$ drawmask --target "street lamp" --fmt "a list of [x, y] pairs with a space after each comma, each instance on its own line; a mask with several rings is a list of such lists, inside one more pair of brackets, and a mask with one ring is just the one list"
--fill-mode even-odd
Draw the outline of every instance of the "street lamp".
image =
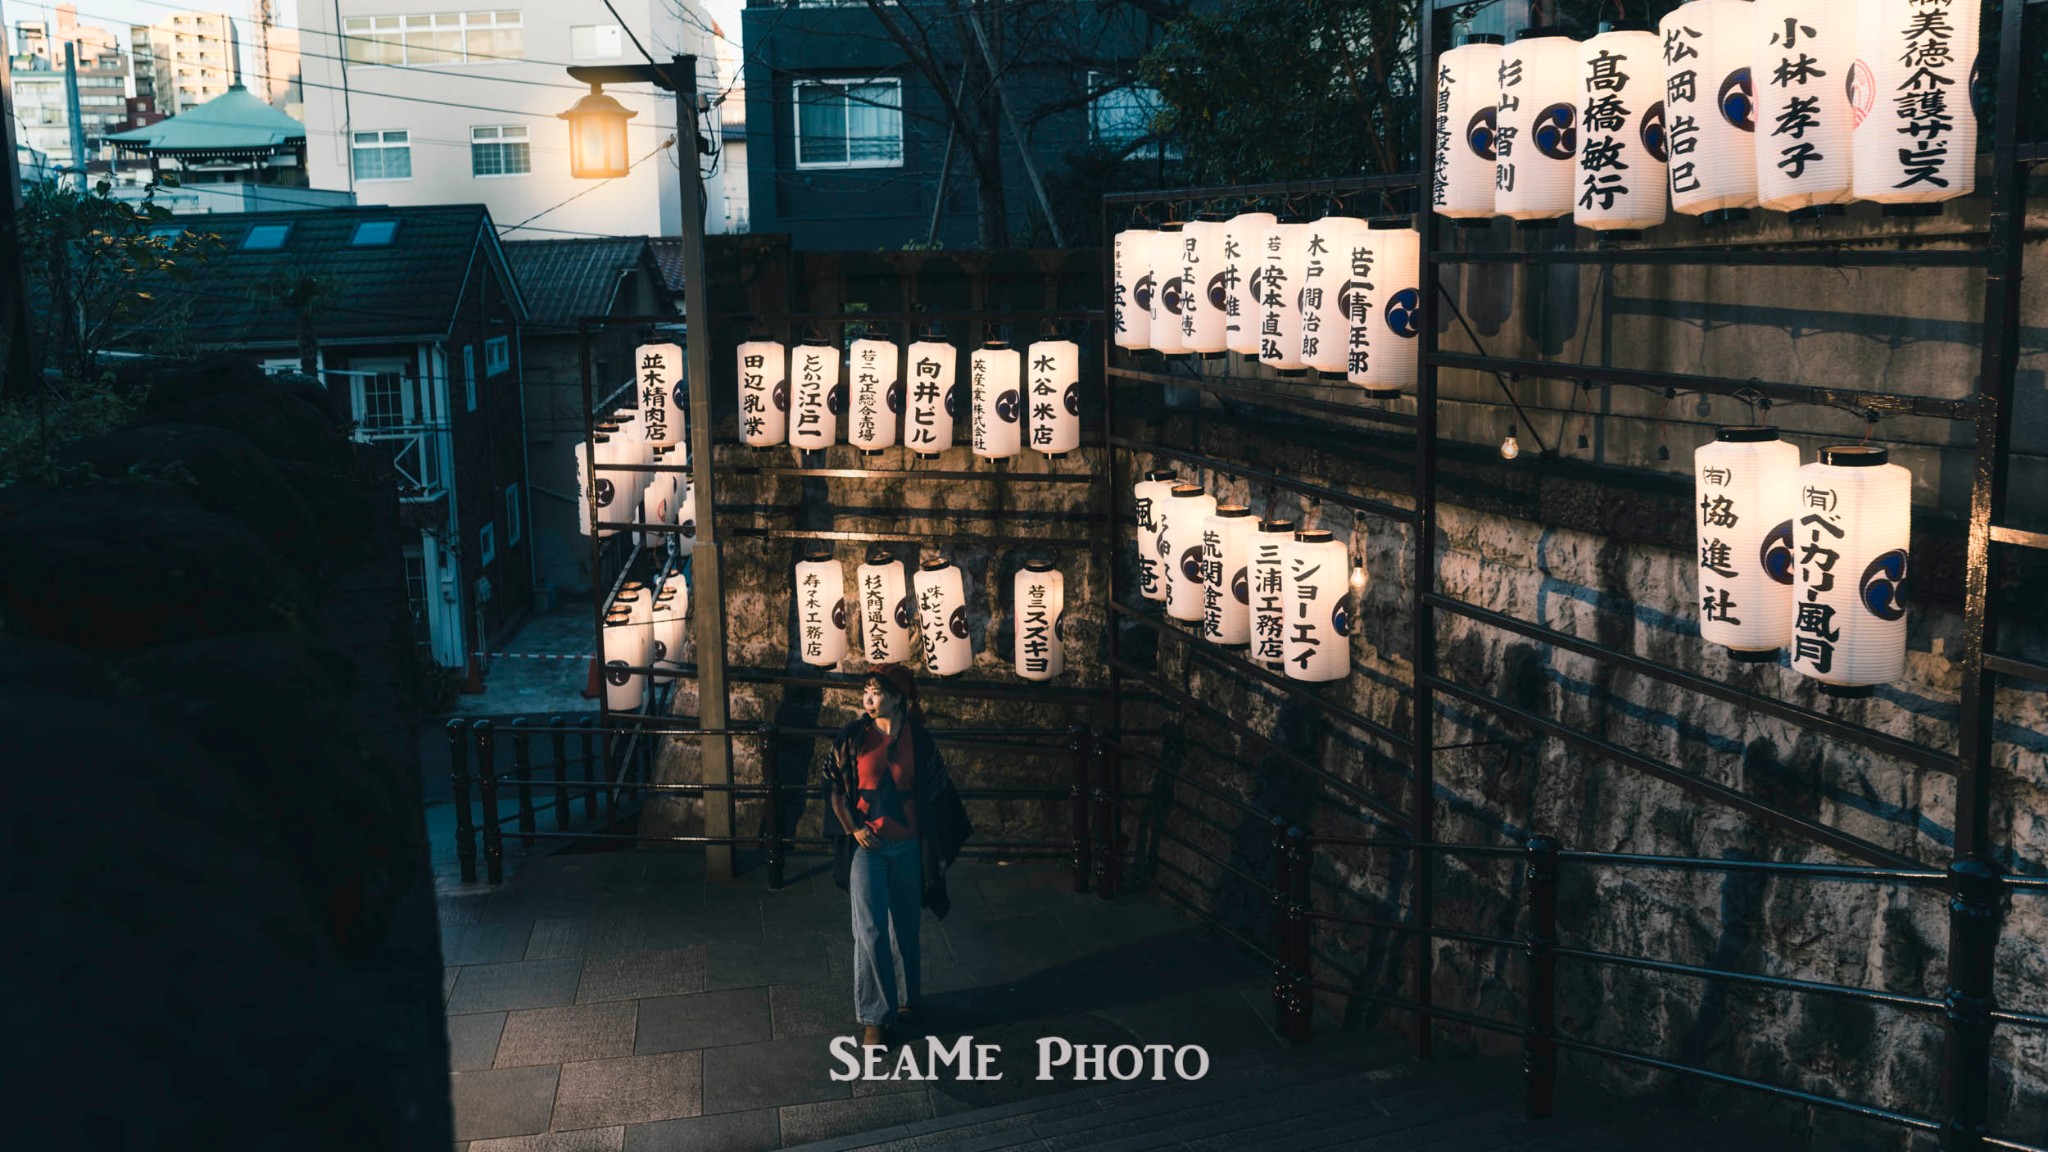
[[572, 176], [579, 179], [607, 179], [627, 176], [631, 163], [627, 148], [627, 120], [639, 115], [602, 92], [601, 84], [592, 82], [590, 93], [582, 98], [568, 111], [557, 115], [569, 123]]

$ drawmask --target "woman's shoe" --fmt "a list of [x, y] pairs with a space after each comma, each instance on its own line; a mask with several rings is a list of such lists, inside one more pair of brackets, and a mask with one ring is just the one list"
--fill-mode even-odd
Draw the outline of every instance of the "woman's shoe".
[[911, 1025], [916, 1022], [917, 1011], [913, 1006], [905, 1005], [897, 1009], [897, 1022], [902, 1025]]
[[885, 1047], [884, 1031], [881, 1025], [863, 1025], [862, 1047]]

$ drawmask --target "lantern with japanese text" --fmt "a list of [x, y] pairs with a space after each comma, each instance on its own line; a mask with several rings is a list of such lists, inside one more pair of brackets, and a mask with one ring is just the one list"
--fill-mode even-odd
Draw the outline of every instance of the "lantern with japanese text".
[[1050, 680], [1064, 671], [1062, 623], [1064, 608], [1064, 577], [1048, 560], [1032, 558], [1017, 572], [1013, 583], [1014, 637], [1014, 657], [1017, 674], [1027, 680]]
[[1277, 221], [1275, 214], [1264, 212], [1246, 212], [1232, 217], [1224, 223], [1221, 256], [1220, 283], [1214, 281], [1205, 289], [1212, 294], [1221, 289], [1221, 304], [1225, 312], [1225, 346], [1227, 351], [1255, 358], [1260, 354], [1259, 326], [1262, 313], [1264, 238]]
[[838, 416], [845, 403], [839, 382], [840, 350], [831, 344], [820, 342], [805, 342], [794, 348], [791, 353], [792, 409], [789, 431], [789, 445], [806, 450], [816, 450], [831, 446], [837, 437]]
[[865, 453], [874, 454], [895, 444], [898, 418], [903, 408], [903, 387], [898, 372], [899, 348], [891, 341], [864, 337], [853, 341], [848, 353], [849, 401], [848, 443]]
[[1779, 439], [1775, 427], [1736, 426], [1719, 428], [1715, 441], [1697, 449], [1694, 458], [1701, 636], [1707, 642], [1727, 647], [1735, 660], [1774, 663], [1789, 639], [1793, 614], [1792, 538], [1800, 463], [1798, 447]]
[[1793, 214], [1795, 219], [1837, 214], [1853, 194], [1852, 128], [1848, 84], [1856, 59], [1856, 0], [1756, 0], [1752, 44], [1757, 111], [1756, 162], [1760, 206]]
[[1020, 451], [1024, 398], [1021, 391], [1020, 358], [1019, 353], [1000, 340], [991, 340], [971, 354], [969, 371], [972, 388], [972, 452], [979, 458], [997, 459], [1015, 456]]
[[1280, 670], [1285, 664], [1285, 622], [1283, 549], [1291, 545], [1296, 527], [1294, 520], [1260, 520], [1251, 541], [1250, 590], [1251, 656], [1268, 669]]
[[651, 629], [635, 622], [630, 609], [621, 606], [606, 614], [602, 631], [605, 707], [612, 711], [633, 711], [639, 709], [644, 701], [648, 683], [647, 674], [632, 670], [647, 666], [651, 648]]
[[1223, 504], [1203, 524], [1204, 571], [1202, 636], [1212, 642], [1229, 647], [1242, 647], [1250, 641], [1250, 577], [1251, 543], [1256, 523], [1247, 505]]
[[1627, 20], [1602, 24], [1600, 33], [1579, 46], [1577, 75], [1581, 104], [1574, 218], [1576, 225], [1598, 231], [1634, 233], [1664, 222], [1669, 194], [1664, 74], [1660, 38], [1643, 23]]
[[1230, 297], [1223, 266], [1223, 252], [1226, 230], [1223, 215], [1206, 213], [1184, 225], [1180, 239], [1183, 287], [1182, 332], [1184, 350], [1207, 359], [1219, 358], [1227, 352], [1226, 329]]
[[1741, 219], [1757, 204], [1758, 175], [1756, 165], [1757, 102], [1753, 77], [1755, 6], [1752, 0], [1689, 0], [1665, 16], [1662, 22], [1666, 125], [1672, 210], [1711, 224]]
[[1350, 256], [1368, 229], [1363, 219], [1339, 216], [1322, 218], [1310, 223], [1299, 296], [1302, 361], [1311, 369], [1330, 377], [1343, 378], [1347, 373], [1349, 330], [1342, 289], [1347, 282]]
[[1203, 536], [1204, 525], [1217, 510], [1217, 501], [1197, 485], [1179, 484], [1172, 488], [1162, 510], [1156, 547], [1160, 564], [1166, 573], [1168, 616], [1186, 622], [1201, 622], [1204, 617], [1203, 591], [1205, 586], [1206, 564]]
[[607, 519], [617, 490], [609, 474], [595, 471], [594, 464], [608, 464], [611, 451], [608, 434], [596, 433], [589, 440], [575, 445], [574, 450], [578, 491], [579, 533], [586, 537], [594, 533], [594, 520]]
[[1579, 45], [1557, 28], [1524, 28], [1502, 52], [1498, 75], [1495, 136], [1495, 207], [1498, 214], [1514, 219], [1520, 228], [1548, 227], [1552, 221], [1570, 217], [1575, 197], [1580, 108], [1577, 69]]
[[[675, 472], [652, 472], [647, 474], [647, 487], [642, 500], [640, 522], [653, 526], [672, 526], [674, 522], [674, 501], [677, 493]], [[635, 531], [636, 542], [642, 547], [661, 548], [672, 534], [652, 527]], [[669, 465], [674, 452], [667, 446], [656, 446], [651, 449], [651, 464], [657, 466]]]
[[651, 461], [651, 447], [642, 440], [642, 430], [633, 409], [619, 409], [608, 417], [615, 469], [612, 474], [619, 494], [617, 505], [622, 521], [633, 522], [642, 520], [642, 505], [649, 474], [639, 470], [639, 466]]
[[774, 447], [786, 442], [790, 392], [787, 377], [788, 352], [780, 343], [765, 339], [755, 339], [739, 344], [736, 356], [739, 388], [738, 399], [738, 427], [741, 443], [754, 448]]
[[1134, 499], [1139, 580], [1142, 594], [1147, 599], [1165, 601], [1167, 597], [1166, 573], [1158, 560], [1157, 543], [1165, 503], [1178, 482], [1177, 474], [1171, 469], [1148, 470], [1135, 486]]
[[1907, 205], [1931, 205], [1972, 192], [1974, 188], [1978, 123], [1969, 93], [1979, 47], [1981, 8], [1969, 0], [1861, 0], [1857, 5], [1856, 56], [1846, 87], [1853, 130], [1853, 190], [1856, 198], [1882, 203], [1890, 213], [1940, 211]]
[[671, 582], [654, 598], [652, 613], [650, 666], [656, 670], [652, 675], [652, 683], [665, 684], [673, 681], [680, 665], [687, 607], [687, 600], [675, 592]]
[[1039, 341], [1029, 345], [1022, 362], [1026, 370], [1026, 380], [1029, 446], [1051, 458], [1057, 458], [1078, 448], [1080, 439], [1079, 348], [1072, 340], [1058, 339]]
[[1439, 58], [1432, 204], [1437, 215], [1453, 219], [1483, 221], [1495, 215], [1496, 152], [1496, 122], [1502, 36], [1474, 33]]
[[1180, 222], [1162, 223], [1151, 244], [1154, 290], [1149, 338], [1151, 349], [1165, 355], [1180, 355], [1186, 351], [1183, 328], [1183, 307], [1186, 302], [1182, 241], [1184, 224]]
[[962, 571], [943, 557], [924, 560], [915, 578], [915, 590], [927, 669], [936, 676], [951, 676], [967, 670], [973, 659]]
[[643, 428], [642, 438], [648, 445], [673, 445], [680, 439], [687, 405], [682, 386], [684, 362], [682, 348], [672, 343], [639, 345], [635, 350], [634, 361], [637, 367], [637, 402]]
[[1417, 376], [1420, 293], [1420, 238], [1407, 216], [1372, 219], [1361, 241], [1353, 241], [1340, 303], [1348, 320], [1347, 380], [1371, 393], [1387, 398], [1413, 386]]
[[1133, 351], [1151, 348], [1150, 333], [1154, 291], [1152, 260], [1153, 243], [1158, 233], [1152, 229], [1128, 229], [1117, 234], [1113, 243], [1114, 279], [1114, 344]]
[[904, 444], [920, 458], [933, 458], [953, 445], [955, 419], [959, 412], [961, 396], [957, 378], [957, 351], [951, 344], [929, 338], [912, 343], [906, 351], [909, 385], [908, 414], [904, 431]]
[[878, 546], [870, 549], [865, 562], [857, 568], [856, 579], [862, 629], [863, 656], [870, 663], [901, 663], [910, 660], [913, 646], [913, 630], [916, 626], [915, 606], [909, 594], [905, 567], [889, 550]]
[[1349, 625], [1351, 568], [1347, 547], [1324, 529], [1302, 529], [1281, 546], [1283, 625], [1283, 658], [1289, 679], [1318, 682], [1340, 679], [1351, 673]]
[[1258, 357], [1262, 365], [1277, 370], [1281, 376], [1301, 376], [1307, 368], [1301, 357], [1301, 291], [1311, 224], [1302, 218], [1285, 216], [1268, 229], [1259, 245], [1260, 264], [1255, 274], [1259, 279]]
[[1911, 475], [1904, 467], [1889, 463], [1887, 449], [1868, 445], [1846, 445], [1821, 448], [1819, 460], [1801, 467], [1791, 550], [1795, 579], [1791, 636], [1793, 669], [1821, 682], [1835, 695], [1862, 695], [1903, 675], [1906, 645], [1906, 584], [1909, 574]]
[[827, 548], [811, 552], [795, 565], [796, 626], [799, 655], [805, 664], [828, 668], [838, 664], [848, 653], [847, 620], [843, 567]]

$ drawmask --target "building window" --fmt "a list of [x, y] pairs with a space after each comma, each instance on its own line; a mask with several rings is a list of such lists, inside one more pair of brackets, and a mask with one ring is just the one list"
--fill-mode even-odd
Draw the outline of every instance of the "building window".
[[494, 376], [510, 370], [510, 346], [509, 337], [498, 336], [487, 339], [485, 345], [486, 375]]
[[502, 10], [346, 18], [342, 23], [348, 63], [368, 66], [473, 64], [523, 59], [523, 22], [520, 10]]
[[[1160, 158], [1161, 142], [1155, 141], [1134, 149], [1134, 145], [1154, 133], [1153, 121], [1164, 106], [1156, 90], [1148, 86], [1132, 84], [1109, 88], [1118, 82], [1113, 74], [1090, 71], [1088, 78], [1090, 91], [1100, 93], [1091, 100], [1089, 108], [1091, 139], [1096, 145], [1113, 150], [1125, 158]], [[1167, 148], [1166, 158], [1178, 158], [1178, 149]]]
[[473, 175], [478, 178], [530, 174], [530, 157], [527, 128], [523, 126], [488, 126], [471, 128], [471, 148]]
[[519, 544], [521, 534], [520, 500], [517, 481], [506, 487], [506, 513], [508, 524], [507, 542], [509, 547]]
[[353, 134], [353, 152], [354, 176], [357, 181], [406, 180], [412, 176], [409, 134], [407, 130], [359, 132]]
[[622, 28], [617, 25], [594, 25], [590, 26], [572, 26], [571, 31], [571, 57], [576, 60], [616, 59], [622, 55]]
[[798, 81], [795, 86], [797, 167], [802, 168], [900, 167], [903, 159], [903, 125], [900, 81], [888, 78], [869, 80]]
[[243, 238], [241, 249], [247, 251], [279, 250], [283, 247], [291, 229], [290, 224], [260, 224], [251, 227]]
[[349, 242], [350, 246], [379, 246], [391, 243], [395, 235], [397, 222], [393, 220], [367, 220], [357, 224]]
[[487, 566], [492, 563], [495, 558], [495, 542], [494, 523], [487, 522], [480, 527], [478, 535], [479, 545], [479, 567]]
[[476, 358], [474, 345], [464, 345], [462, 358], [466, 395], [467, 411], [474, 412], [477, 406], [476, 379]]

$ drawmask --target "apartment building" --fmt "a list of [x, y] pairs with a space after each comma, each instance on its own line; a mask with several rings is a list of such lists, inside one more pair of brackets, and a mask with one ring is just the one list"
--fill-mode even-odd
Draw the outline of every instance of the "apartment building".
[[134, 25], [131, 30], [134, 64], [135, 95], [153, 98], [156, 109], [173, 116], [225, 94], [239, 79], [239, 30], [235, 21], [222, 12], [174, 12], [152, 25]]

